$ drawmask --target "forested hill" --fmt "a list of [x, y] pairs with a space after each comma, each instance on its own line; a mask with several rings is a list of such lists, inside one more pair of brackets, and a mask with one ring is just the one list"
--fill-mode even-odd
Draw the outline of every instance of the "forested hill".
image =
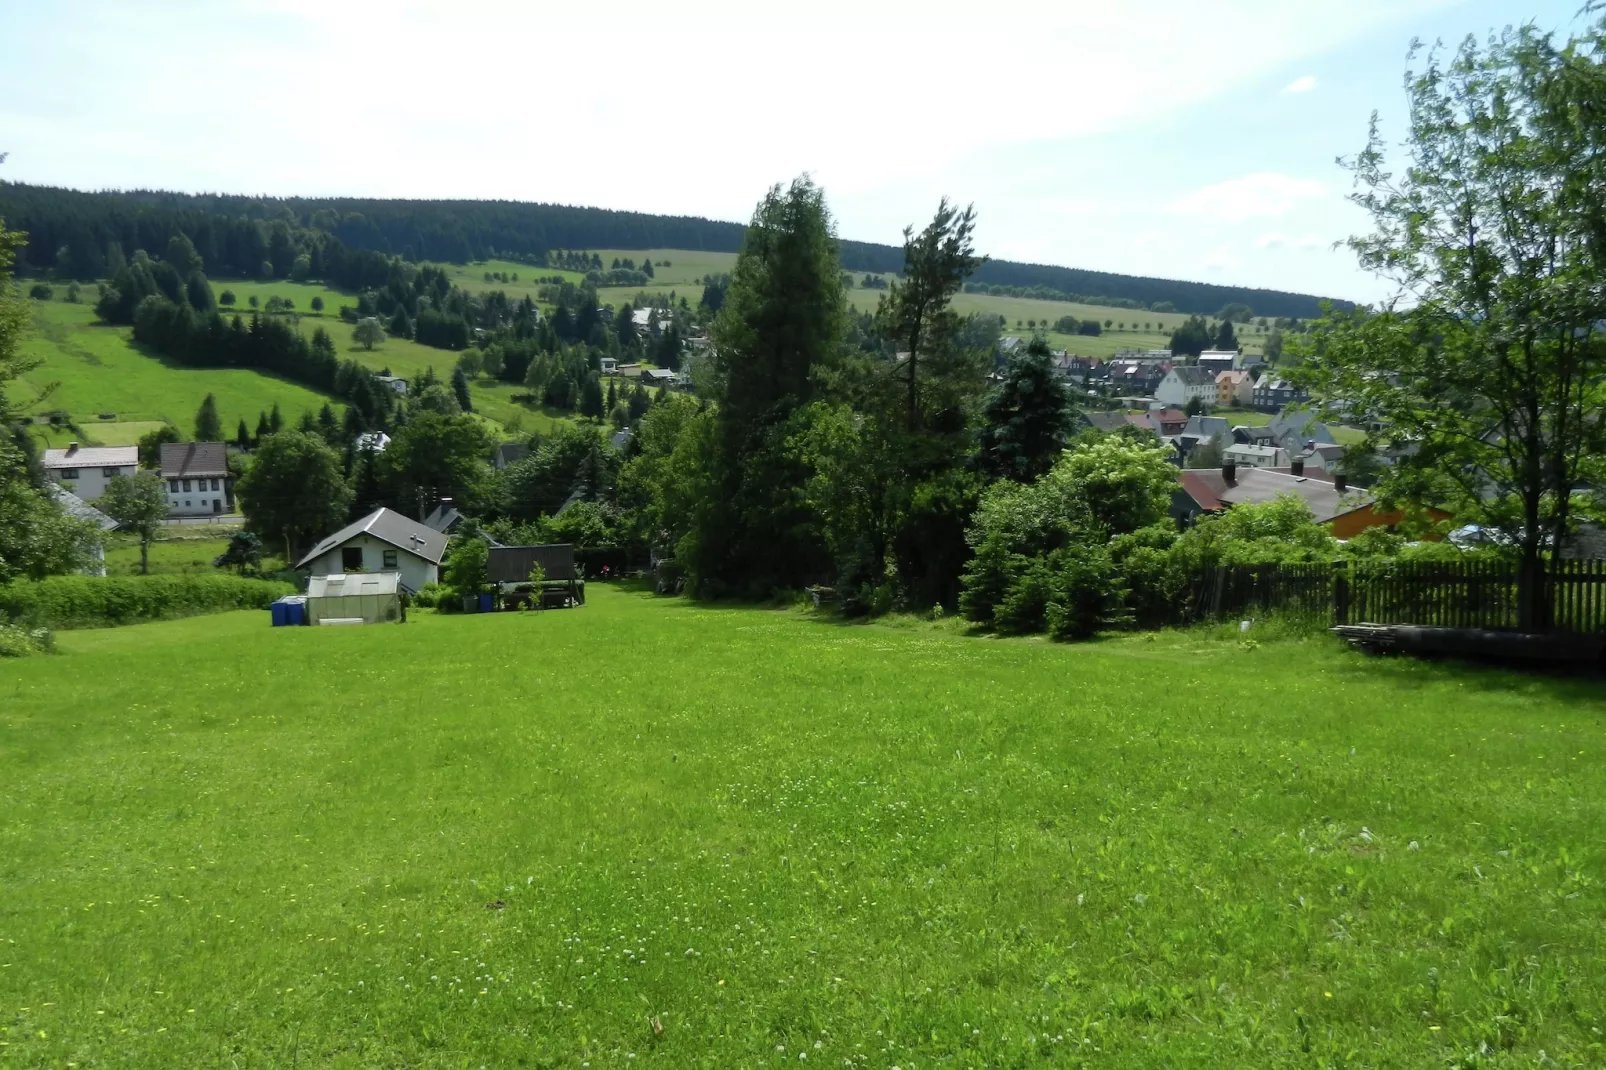
[[[347, 248], [457, 264], [490, 257], [539, 258], [550, 250], [673, 249], [737, 252], [745, 229], [742, 223], [582, 207], [506, 201], [333, 198], [269, 198], [156, 191], [88, 192], [0, 181], [0, 220], [29, 236], [19, 267], [28, 272], [54, 271], [84, 279], [100, 277], [114, 242], [119, 253], [162, 249], [175, 232], [191, 237], [212, 275], [258, 277], [270, 265], [275, 276], [288, 276], [311, 231], [330, 235]], [[1100, 300], [1149, 307], [1168, 301], [1177, 311], [1212, 315], [1231, 302], [1249, 305], [1257, 315], [1308, 318], [1319, 314], [1319, 297], [1277, 291], [1121, 275], [1070, 268], [995, 260], [984, 265], [973, 278], [976, 283], [1050, 291], [1095, 303]], [[855, 272], [895, 272], [903, 266], [901, 247], [845, 240], [842, 244], [842, 267]]]

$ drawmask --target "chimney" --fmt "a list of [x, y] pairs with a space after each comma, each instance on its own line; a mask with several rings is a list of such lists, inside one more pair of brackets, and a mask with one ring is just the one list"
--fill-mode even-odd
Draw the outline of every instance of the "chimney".
[[1235, 484], [1236, 478], [1236, 464], [1231, 461], [1224, 461], [1221, 467], [1222, 476], [1225, 482], [1230, 485]]
[[1335, 473], [1333, 476], [1333, 484], [1336, 491], [1341, 494], [1347, 491], [1347, 477], [1341, 473]]
[[67, 456], [71, 456], [77, 452], [79, 448], [79, 442], [73, 441], [68, 444]]
[[1300, 477], [1304, 475], [1304, 459], [1296, 457], [1291, 462], [1290, 468], [1292, 476]]

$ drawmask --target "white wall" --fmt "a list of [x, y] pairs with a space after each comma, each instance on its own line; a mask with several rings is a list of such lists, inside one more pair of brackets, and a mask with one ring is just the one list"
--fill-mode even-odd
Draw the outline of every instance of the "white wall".
[[[171, 516], [200, 516], [229, 514], [233, 512], [225, 478], [192, 478], [188, 480], [178, 480], [178, 492], [172, 491], [172, 480], [164, 480], [164, 491]], [[214, 509], [214, 500], [219, 504]], [[190, 489], [185, 491], [186, 482]], [[214, 482], [217, 489], [213, 489]]]
[[1217, 399], [1217, 391], [1214, 381], [1204, 386], [1185, 385], [1180, 378], [1168, 374], [1155, 390], [1154, 398], [1170, 407], [1185, 408], [1188, 403], [1196, 398], [1207, 404], [1214, 405]]
[[[312, 575], [338, 575], [344, 572], [342, 550], [347, 547], [361, 548], [364, 572], [398, 571], [401, 575], [401, 584], [415, 592], [427, 583], [439, 581], [438, 567], [422, 558], [368, 535], [358, 535], [341, 546], [334, 548], [305, 565]], [[394, 551], [396, 555], [396, 566], [388, 569], [384, 564], [384, 551]]]
[[[55, 467], [47, 469], [50, 478], [70, 491], [79, 498], [87, 502], [95, 500], [103, 494], [110, 479], [117, 475], [133, 477], [139, 470], [134, 466], [128, 465], [119, 467], [88, 467], [73, 469], [66, 469]], [[63, 475], [64, 471], [77, 471], [77, 476], [69, 479]]]

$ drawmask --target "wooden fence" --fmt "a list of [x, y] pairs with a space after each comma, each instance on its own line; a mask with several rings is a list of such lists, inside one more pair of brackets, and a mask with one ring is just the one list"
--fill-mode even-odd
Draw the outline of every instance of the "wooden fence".
[[[1247, 617], [1272, 612], [1312, 616], [1333, 624], [1404, 624], [1504, 630], [1520, 628], [1520, 574], [1516, 564], [1497, 562], [1386, 562], [1219, 566], [1196, 578], [1187, 612], [1192, 619]], [[1606, 560], [1546, 562], [1540, 592], [1539, 632], [1575, 635], [1606, 635]]]

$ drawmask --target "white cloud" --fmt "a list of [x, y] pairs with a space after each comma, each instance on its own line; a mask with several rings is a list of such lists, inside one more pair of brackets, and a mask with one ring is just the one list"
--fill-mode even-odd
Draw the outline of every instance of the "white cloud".
[[1299, 78], [1284, 87], [1281, 92], [1285, 94], [1300, 94], [1309, 92], [1317, 88], [1318, 82], [1314, 76], [1307, 75]]
[[1229, 223], [1241, 223], [1254, 218], [1277, 217], [1286, 215], [1305, 202], [1327, 197], [1327, 187], [1321, 181], [1300, 178], [1276, 172], [1259, 172], [1207, 186], [1191, 192], [1172, 202], [1168, 209], [1176, 213], [1202, 216]]

